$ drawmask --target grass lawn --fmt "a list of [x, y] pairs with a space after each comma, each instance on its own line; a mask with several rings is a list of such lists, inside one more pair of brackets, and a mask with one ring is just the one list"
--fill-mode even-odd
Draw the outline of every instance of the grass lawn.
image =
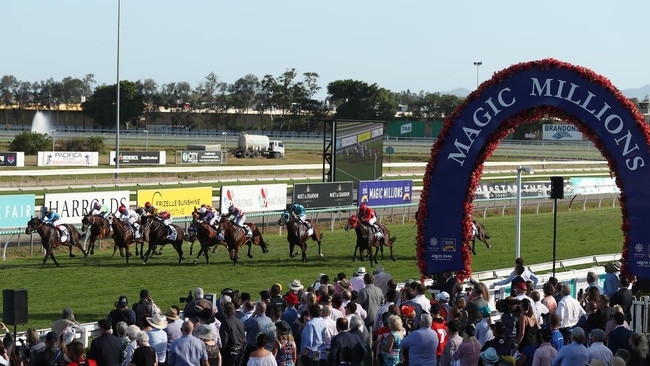
[[[8, 249], [6, 261], [0, 263], [0, 269], [3, 273], [2, 288], [28, 288], [29, 306], [29, 324], [17, 327], [21, 331], [29, 327], [48, 328], [66, 306], [71, 306], [80, 322], [92, 322], [106, 316], [119, 296], [127, 295], [131, 304], [137, 300], [140, 289], [147, 288], [158, 305], [164, 310], [199, 285], [208, 293], [218, 293], [226, 286], [249, 292], [256, 298], [260, 290], [269, 288], [275, 281], [283, 284], [285, 292], [292, 279], [300, 279], [305, 286], [311, 284], [321, 272], [333, 277], [341, 271], [351, 276], [358, 266], [364, 266], [370, 271], [369, 262], [352, 262], [351, 257], [354, 249], [355, 233], [342, 230], [344, 223], [338, 223], [335, 232], [325, 231], [323, 242], [324, 257], [320, 258], [312, 243], [308, 250], [308, 263], [302, 263], [299, 258], [289, 258], [286, 237], [278, 235], [276, 226], [265, 227], [265, 238], [269, 243], [270, 253], [262, 254], [260, 248], [253, 247], [253, 259], [246, 258], [245, 250], [237, 266], [231, 264], [223, 247], [215, 254], [211, 254], [209, 265], [202, 258], [197, 265], [192, 265], [187, 242], [183, 248], [188, 259], [177, 265], [177, 255], [171, 246], [166, 246], [162, 256], [151, 258], [146, 266], [134, 259], [127, 265], [123, 257], [111, 257], [110, 241], [103, 242], [103, 249], [88, 257], [67, 258], [67, 249], [58, 248], [55, 253], [62, 267], [56, 268], [51, 260], [41, 269], [40, 240], [35, 243], [35, 254], [29, 255], [29, 246]], [[623, 240], [620, 209], [597, 209], [562, 211], [558, 213], [557, 253], [559, 259], [620, 252]], [[477, 245], [478, 256], [473, 257], [474, 272], [513, 266], [515, 247], [515, 215], [493, 216], [481, 220], [491, 236], [492, 249]], [[522, 215], [521, 234], [521, 254], [529, 264], [552, 261], [553, 213], [526, 213]], [[415, 243], [416, 229], [413, 222], [385, 221], [397, 239], [395, 246], [396, 263], [388, 258], [379, 260], [398, 282], [419, 278], [415, 255]], [[195, 245], [194, 257], [199, 248]]]

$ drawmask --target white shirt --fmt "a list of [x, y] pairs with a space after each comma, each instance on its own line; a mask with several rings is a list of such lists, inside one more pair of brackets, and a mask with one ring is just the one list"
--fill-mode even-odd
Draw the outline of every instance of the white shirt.
[[430, 314], [431, 310], [431, 304], [429, 299], [423, 294], [419, 294], [412, 300], [420, 305], [421, 305], [423, 312]]
[[581, 316], [585, 314], [584, 309], [580, 305], [580, 303], [569, 295], [567, 295], [562, 298], [558, 304], [557, 311], [556, 311], [561, 320], [560, 324], [560, 328], [571, 327], [576, 325]]
[[[521, 276], [526, 282], [528, 281], [532, 281], [534, 286], [536, 287], [538, 282], [538, 279], [532, 271], [531, 271], [526, 267], [521, 275]], [[513, 279], [517, 276], [515, 272], [513, 270], [506, 279], [494, 282], [495, 287], [496, 286], [500, 286], [505, 285], [512, 282]]]

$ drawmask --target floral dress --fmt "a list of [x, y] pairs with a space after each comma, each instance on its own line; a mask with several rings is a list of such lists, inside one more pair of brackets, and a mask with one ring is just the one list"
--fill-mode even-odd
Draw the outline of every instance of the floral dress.
[[294, 342], [288, 341], [281, 342], [278, 340], [280, 346], [276, 357], [276, 361], [279, 366], [294, 366], [293, 353], [294, 355]]
[[[391, 331], [392, 336], [394, 340], [393, 346], [391, 350], [387, 352], [382, 351], [382, 366], [395, 366], [401, 363], [401, 358], [402, 352], [401, 345], [402, 337], [400, 333], [396, 331]], [[387, 336], [382, 341], [382, 346], [387, 344]]]

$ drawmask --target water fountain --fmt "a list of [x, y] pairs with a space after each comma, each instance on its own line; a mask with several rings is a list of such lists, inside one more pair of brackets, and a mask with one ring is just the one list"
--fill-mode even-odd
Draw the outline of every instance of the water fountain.
[[32, 123], [31, 132], [45, 134], [52, 134], [52, 128], [49, 117], [44, 113], [38, 110], [34, 115]]

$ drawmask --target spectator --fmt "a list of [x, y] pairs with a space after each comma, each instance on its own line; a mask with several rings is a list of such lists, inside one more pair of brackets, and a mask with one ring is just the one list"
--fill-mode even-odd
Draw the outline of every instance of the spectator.
[[287, 306], [281, 317], [281, 320], [286, 321], [291, 327], [294, 338], [295, 340], [299, 335], [299, 326], [296, 321], [299, 316], [298, 308], [299, 302], [297, 294], [291, 291], [284, 296]]
[[51, 326], [52, 331], [59, 337], [67, 327], [71, 327], [73, 329], [77, 332], [81, 332], [85, 329], [76, 321], [73, 311], [69, 306], [63, 309], [61, 318], [53, 322]]
[[337, 335], [336, 323], [331, 316], [331, 307], [327, 305], [321, 305], [321, 310], [320, 315], [325, 325], [325, 329], [323, 335], [323, 339], [325, 343], [325, 347], [326, 351], [330, 349], [331, 343], [332, 338]]
[[648, 365], [649, 348], [648, 344], [648, 340], [645, 335], [635, 332], [630, 335], [629, 344], [630, 358], [627, 365], [634, 366]]
[[[432, 321], [432, 317], [428, 314], [422, 314], [420, 321], [420, 328], [416, 329], [406, 336], [402, 342], [402, 348], [405, 353], [405, 357], [408, 361], [408, 365], [437, 365], [437, 359], [436, 352], [438, 344], [438, 337], [435, 332], [431, 329]], [[478, 362], [478, 359], [476, 359], [475, 366]], [[454, 355], [459, 353], [457, 351]]]
[[481, 345], [482, 346], [488, 341], [492, 340], [494, 337], [491, 328], [491, 324], [490, 311], [488, 307], [483, 307], [478, 310], [477, 320], [480, 319], [475, 325], [475, 336]]
[[584, 331], [581, 327], [576, 327], [571, 330], [571, 336], [572, 342], [562, 347], [561, 349], [553, 360], [553, 366], [570, 366], [583, 365], [589, 363], [589, 354], [586, 347], [584, 346], [585, 336]]
[[209, 300], [205, 299], [205, 294], [203, 288], [197, 287], [194, 292], [192, 300], [188, 302], [184, 308], [183, 312], [185, 316], [189, 317], [194, 315], [198, 313], [203, 309], [210, 309], [212, 312], [214, 305]]
[[374, 285], [374, 275], [367, 273], [363, 277], [365, 286], [359, 293], [358, 304], [366, 310], [367, 315], [364, 321], [369, 332], [372, 332], [377, 312], [384, 300], [384, 295], [381, 289]]
[[350, 281], [352, 289], [358, 292], [362, 290], [365, 286], [364, 281], [364, 277], [367, 272], [365, 267], [358, 267], [357, 271], [355, 272], [353, 277]]
[[109, 313], [108, 318], [111, 321], [113, 333], [117, 334], [116, 326], [118, 322], [123, 321], [128, 325], [135, 324], [135, 320], [136, 316], [134, 311], [128, 307], [128, 300], [126, 296], [119, 296], [118, 301], [114, 303], [115, 309]]
[[603, 289], [604, 294], [611, 298], [617, 290], [619, 285], [619, 279], [620, 263], [616, 262], [605, 263], [604, 267], [606, 274]]
[[623, 348], [619, 348], [615, 353], [613, 359], [617, 357], [623, 359], [626, 365], [629, 363], [631, 355], [630, 354], [628, 350]]
[[380, 346], [381, 354], [381, 366], [396, 366], [401, 362], [402, 356], [402, 348], [401, 344], [404, 336], [404, 330], [402, 326], [402, 322], [400, 317], [396, 315], [392, 315], [388, 317], [388, 325], [390, 332], [383, 340]]
[[[450, 296], [447, 292], [443, 291], [442, 291], [435, 296], [435, 300], [439, 302], [442, 307], [441, 314], [442, 314], [445, 321], [447, 322], [451, 321], [451, 307], [449, 303], [450, 297]], [[446, 316], [443, 315], [446, 314]]]
[[[614, 314], [619, 313], [623, 314], [624, 312], [621, 306], [619, 305], [615, 305], [611, 308], [611, 312], [610, 319], [606, 324], [605, 330], [606, 340], [609, 336], [609, 333], [617, 326], [616, 322], [614, 319]], [[627, 320], [626, 322], [625, 320], [623, 325], [626, 329], [630, 329]]]
[[[34, 366], [65, 366], [66, 364], [63, 351], [57, 347], [58, 341], [58, 335], [53, 331], [49, 331], [45, 337], [45, 348], [36, 355], [31, 364]], [[118, 339], [111, 336], [115, 342], [120, 343]], [[120, 354], [119, 347], [117, 353]], [[110, 328], [110, 322], [109, 324], [109, 330]]]
[[164, 365], [166, 361], [167, 349], [167, 334], [163, 329], [167, 327], [168, 323], [164, 315], [162, 315], [158, 312], [156, 312], [151, 316], [145, 318], [145, 326], [141, 329], [147, 332], [149, 339], [149, 343], [152, 348], [156, 350], [158, 363]]
[[539, 346], [535, 351], [533, 355], [532, 362], [532, 366], [551, 366], [554, 358], [557, 356], [558, 351], [553, 347], [551, 343], [552, 337], [552, 331], [547, 328], [543, 328], [539, 330], [541, 340], [541, 344]]
[[508, 277], [500, 281], [494, 282], [494, 286], [502, 286], [511, 283], [511, 292], [510, 296], [515, 296], [513, 289], [516, 284], [522, 282], [532, 281], [534, 286], [537, 286], [538, 279], [531, 270], [524, 266], [524, 260], [521, 258], [517, 258], [515, 261], [515, 267]]
[[416, 296], [413, 300], [421, 306], [423, 314], [424, 313], [430, 314], [431, 312], [430, 310], [431, 304], [430, 300], [426, 296], [426, 289], [421, 283], [413, 281], [410, 285], [415, 291]]
[[[454, 289], [457, 283], [456, 279], [453, 272], [449, 271], [445, 271], [444, 273], [443, 271], [443, 283], [441, 289], [443, 291], [449, 293], [447, 294], [452, 294], [454, 293]], [[454, 304], [456, 299], [455, 298], [453, 302]]]
[[156, 352], [148, 343], [149, 339], [148, 334], [144, 331], [139, 331], [136, 336], [136, 341], [138, 346], [135, 350], [129, 365], [132, 366], [158, 366], [158, 360]]
[[251, 353], [247, 366], [277, 366], [277, 363], [272, 353], [268, 350], [265, 347], [269, 340], [267, 335], [264, 333], [259, 333], [256, 338], [256, 350]]
[[[123, 354], [122, 359], [124, 359], [126, 355], [126, 351], [128, 346], [131, 342], [127, 334], [129, 325], [122, 321], [119, 321], [116, 326], [116, 330], [113, 334], [119, 338], [121, 339], [122, 345], [121, 349]], [[74, 335], [72, 335], [71, 339], [74, 339]], [[69, 344], [68, 343], [64, 341], [65, 344]]]
[[587, 289], [584, 291], [587, 292], [588, 287], [594, 287], [598, 289], [599, 293], [603, 293], [603, 289], [599, 284], [598, 276], [595, 272], [591, 271], [590, 270], [587, 274], [586, 280], [588, 285]]
[[541, 301], [540, 293], [537, 291], [532, 291], [530, 296], [533, 301], [533, 306], [534, 314], [536, 314], [537, 320], [540, 327], [544, 322], [544, 318], [549, 314], [549, 310]]
[[538, 330], [534, 333], [532, 342], [525, 346], [521, 349], [517, 363], [522, 364], [526, 366], [532, 366], [534, 355], [539, 346], [543, 343], [542, 336], [541, 332]]
[[66, 354], [70, 362], [67, 363], [67, 366], [78, 366], [82, 365], [89, 366], [97, 366], [96, 360], [89, 360], [86, 358], [84, 345], [80, 342], [75, 340], [70, 343], [66, 348]]
[[611, 366], [626, 366], [626, 362], [622, 357], [618, 356], [614, 356], [612, 359]]
[[554, 313], [557, 309], [557, 303], [553, 295], [554, 295], [555, 291], [554, 286], [548, 282], [543, 285], [543, 292], [544, 296], [541, 300], [541, 303], [548, 309], [549, 313]]
[[564, 334], [559, 330], [560, 320], [559, 316], [555, 313], [551, 313], [549, 316], [549, 328], [552, 332], [552, 338], [551, 343], [554, 348], [559, 351], [563, 346], [565, 342], [564, 339]]
[[246, 342], [246, 338], [244, 325], [240, 320], [236, 318], [234, 306], [232, 303], [227, 303], [223, 305], [223, 312], [225, 317], [222, 323], [219, 331], [222, 344], [221, 352], [222, 356], [222, 364], [227, 365], [240, 366], [243, 357], [244, 349]]
[[388, 289], [388, 283], [392, 278], [392, 277], [389, 273], [385, 272], [383, 265], [378, 265], [375, 267], [374, 274], [374, 282], [375, 286], [376, 286], [382, 290], [383, 294], [387, 294], [386, 293]]
[[500, 359], [499, 355], [497, 354], [495, 349], [491, 347], [480, 353], [480, 358], [482, 362], [481, 364], [487, 366], [495, 366], [499, 363]]
[[218, 336], [214, 328], [207, 324], [201, 324], [198, 329], [198, 338], [204, 343], [208, 358], [208, 364], [211, 366], [220, 366], [222, 362], [219, 346], [217, 343]]
[[111, 322], [107, 319], [101, 319], [98, 322], [100, 336], [92, 340], [87, 357], [96, 361], [99, 366], [118, 366], [122, 363], [124, 355], [122, 352], [122, 343], [120, 339], [111, 335]]
[[305, 325], [302, 331], [300, 345], [301, 349], [300, 354], [300, 358], [303, 365], [307, 366], [319, 364], [320, 360], [326, 360], [325, 343], [323, 336], [326, 326], [324, 321], [320, 316], [320, 307], [315, 304], [309, 306], [309, 314], [311, 318]]
[[440, 366], [449, 366], [451, 362], [451, 357], [456, 351], [458, 347], [462, 342], [462, 338], [459, 334], [459, 321], [454, 320], [447, 323], [448, 331], [448, 337], [441, 357], [439, 361]]
[[496, 321], [492, 326], [492, 331], [494, 338], [486, 342], [481, 349], [481, 351], [485, 351], [486, 349], [491, 347], [495, 349], [498, 355], [510, 355], [513, 348], [513, 344], [509, 340], [505, 338], [505, 325], [500, 321]]
[[605, 334], [603, 330], [599, 329], [593, 329], [590, 334], [591, 344], [588, 348], [589, 360], [590, 362], [595, 359], [600, 360], [606, 365], [610, 365], [613, 354], [611, 350], [604, 344], [605, 338]]
[[142, 329], [144, 326], [146, 317], [150, 317], [154, 313], [157, 308], [154, 304], [148, 290], [142, 289], [140, 292], [140, 299], [137, 303], [133, 304], [132, 309], [136, 315], [136, 320], [135, 324]]
[[35, 328], [29, 328], [26, 332], [26, 339], [29, 351], [29, 355], [31, 360], [35, 360], [40, 352], [46, 348], [45, 342], [41, 341], [40, 336], [38, 332]]
[[557, 313], [560, 318], [560, 328], [570, 328], [576, 325], [581, 316], [585, 313], [584, 309], [580, 306], [580, 303], [576, 299], [571, 296], [571, 287], [567, 284], [563, 284], [561, 290], [562, 298], [558, 304]]
[[168, 364], [170, 366], [208, 366], [208, 355], [204, 343], [199, 339], [193, 336], [194, 327], [192, 321], [186, 321], [181, 325], [182, 337], [173, 342], [170, 348]]
[[372, 359], [368, 356], [372, 353], [370, 353], [370, 349], [372, 346], [372, 338], [370, 333], [365, 329], [363, 321], [358, 315], [355, 314], [350, 317], [349, 322], [349, 330], [352, 334], [357, 336], [361, 341], [364, 345], [367, 351], [364, 358], [366, 364], [372, 363]]
[[610, 306], [619, 305], [622, 307], [625, 315], [625, 319], [628, 323], [631, 322], [631, 307], [633, 300], [633, 295], [629, 288], [629, 279], [625, 276], [621, 276], [619, 280], [619, 288], [610, 299]]
[[178, 307], [175, 305], [173, 305], [163, 314], [167, 321], [167, 325], [164, 329], [164, 331], [167, 335], [167, 349], [171, 344], [171, 343], [182, 336], [181, 325], [182, 327], [183, 320], [179, 318], [178, 311]]
[[121, 366], [129, 366], [134, 352], [138, 347], [136, 338], [138, 333], [142, 330], [134, 324], [129, 326], [127, 329], [127, 335], [130, 341], [126, 348], [125, 352], [125, 356]]
[[257, 302], [255, 305], [253, 316], [244, 322], [244, 326], [246, 333], [246, 345], [242, 362], [244, 365], [248, 363], [248, 359], [251, 353], [257, 349], [257, 334], [263, 331], [267, 325], [273, 321], [266, 315], [266, 303], [262, 302]]
[[533, 311], [533, 306], [528, 299], [524, 299], [519, 305], [520, 313], [518, 324], [518, 334], [517, 343], [519, 352], [522, 352], [526, 346], [533, 344], [534, 340], [534, 335], [540, 327], [539, 323], [538, 323]]
[[278, 283], [276, 283], [271, 286], [270, 291], [271, 298], [270, 299], [270, 303], [272, 306], [276, 306], [274, 305], [280, 306], [280, 307], [283, 312], [286, 310], [286, 306], [287, 306], [285, 299], [281, 296], [282, 290], [282, 286]]
[[447, 328], [445, 319], [441, 316], [442, 308], [440, 304], [436, 302], [431, 305], [432, 326], [431, 327], [437, 335], [438, 339], [438, 345], [436, 351], [436, 355], [439, 360], [447, 341]]
[[609, 333], [608, 338], [607, 346], [613, 353], [620, 349], [625, 349], [629, 351], [630, 338], [633, 332], [629, 329], [624, 326], [625, 320], [625, 315], [619, 312], [615, 312], [612, 319], [616, 322], [616, 327]]
[[359, 366], [363, 361], [367, 352], [365, 345], [361, 338], [349, 331], [348, 326], [349, 323], [347, 318], [341, 318], [336, 320], [337, 334], [332, 340], [330, 351], [326, 362], [327, 366], [337, 366], [344, 360], [344, 354], [348, 351], [350, 355], [349, 361], [350, 365]]
[[272, 352], [278, 365], [283, 366], [287, 366], [296, 365], [297, 359], [297, 350], [290, 325], [285, 321], [280, 321], [276, 323], [277, 337], [273, 343]]

